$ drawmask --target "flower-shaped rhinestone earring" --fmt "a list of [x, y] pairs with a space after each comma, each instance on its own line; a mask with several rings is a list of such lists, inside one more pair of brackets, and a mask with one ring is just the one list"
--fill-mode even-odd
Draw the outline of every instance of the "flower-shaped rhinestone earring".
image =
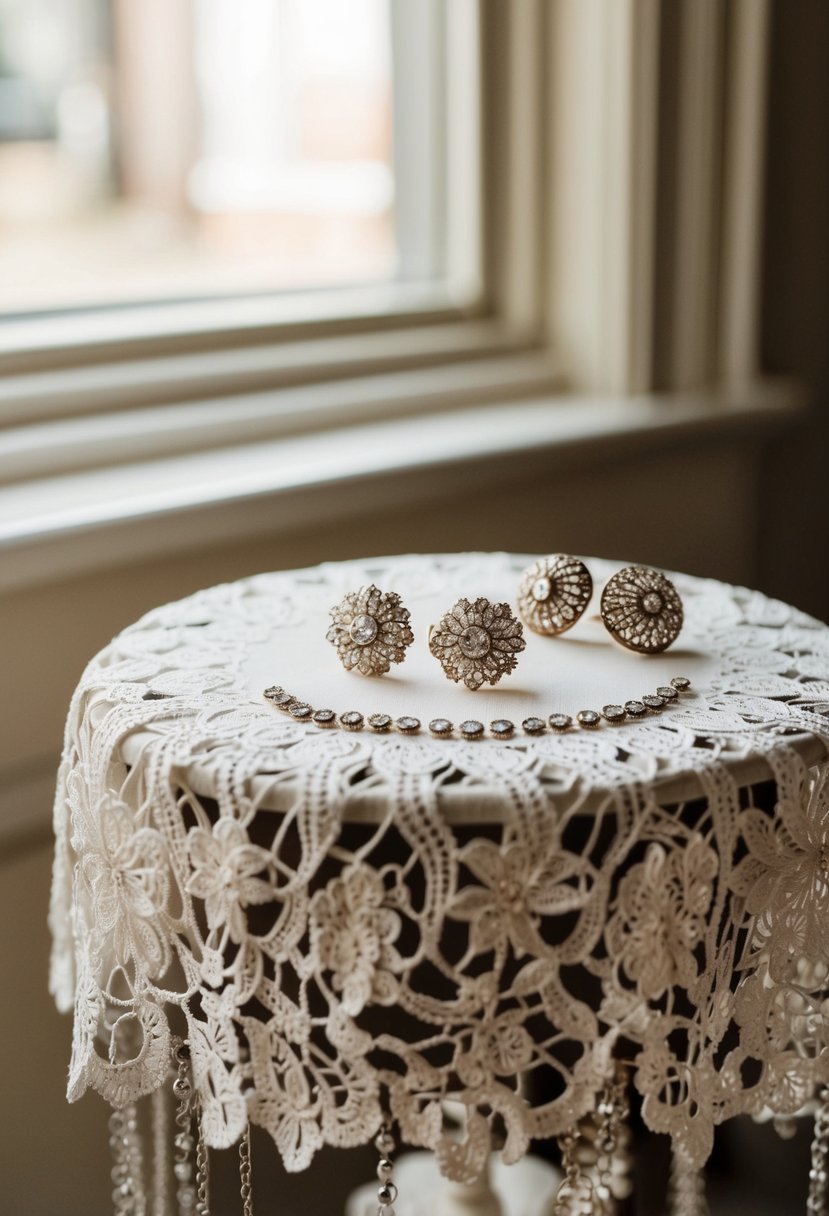
[[492, 603], [482, 596], [473, 603], [462, 597], [429, 632], [429, 647], [432, 654], [439, 660], [448, 679], [465, 684], [471, 690], [477, 689], [485, 682], [493, 685], [504, 675], [512, 672], [517, 664], [517, 656], [526, 646], [521, 622], [515, 619], [507, 603]]
[[379, 675], [388, 672], [392, 664], [404, 661], [406, 649], [413, 641], [413, 634], [409, 625], [410, 613], [403, 605], [400, 596], [394, 592], [385, 593], [373, 584], [346, 594], [340, 603], [331, 609], [332, 624], [325, 636], [335, 647], [343, 666], [348, 670], [356, 669], [366, 675]]

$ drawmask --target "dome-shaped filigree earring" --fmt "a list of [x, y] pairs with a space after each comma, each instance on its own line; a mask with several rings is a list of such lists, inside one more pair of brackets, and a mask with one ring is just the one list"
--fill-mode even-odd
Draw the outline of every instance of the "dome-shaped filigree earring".
[[682, 601], [672, 582], [657, 570], [641, 566], [630, 566], [613, 575], [604, 587], [601, 597], [601, 615], [603, 622], [613, 638], [627, 648], [645, 654], [661, 653], [675, 641], [681, 630], [684, 618]]
[[[682, 602], [674, 586], [666, 576], [647, 566], [630, 566], [612, 576], [602, 592], [600, 613], [602, 621], [614, 640], [629, 649], [646, 654], [664, 652], [677, 638], [684, 622]], [[583, 615], [592, 596], [593, 582], [585, 563], [569, 555], [554, 554], [541, 558], [524, 570], [519, 587], [518, 604], [522, 620], [535, 632], [548, 636], [557, 636], [573, 626]]]
[[405, 660], [406, 648], [413, 642], [413, 634], [409, 624], [410, 614], [403, 604], [399, 595], [394, 592], [384, 593], [372, 583], [355, 592], [348, 592], [337, 606], [331, 609], [332, 624], [325, 636], [335, 647], [343, 666], [348, 670], [355, 669], [366, 675], [380, 675], [389, 671], [391, 665]]
[[518, 608], [522, 620], [534, 632], [548, 636], [557, 636], [572, 627], [583, 614], [592, 596], [593, 582], [586, 565], [577, 558], [568, 555], [554, 554], [540, 559], [528, 567], [522, 574], [518, 595]]

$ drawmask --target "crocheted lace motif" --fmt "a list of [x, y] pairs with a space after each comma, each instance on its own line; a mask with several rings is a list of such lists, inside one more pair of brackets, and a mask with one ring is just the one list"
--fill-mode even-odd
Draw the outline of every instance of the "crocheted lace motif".
[[[248, 1119], [270, 1131], [288, 1170], [303, 1170], [321, 1146], [365, 1144], [390, 1111], [407, 1142], [433, 1149], [445, 1174], [458, 1180], [476, 1177], [497, 1127], [508, 1163], [520, 1158], [532, 1139], [555, 1136], [592, 1108], [615, 1055], [632, 1061], [647, 1125], [671, 1135], [692, 1162], [705, 1162], [716, 1123], [738, 1113], [795, 1113], [829, 1077], [825, 1005], [829, 964], [829, 786], [815, 738], [829, 744], [829, 629], [793, 609], [744, 589], [672, 575], [685, 603], [686, 632], [717, 659], [711, 684], [649, 722], [567, 735], [475, 743], [325, 731], [284, 718], [252, 696], [243, 671], [246, 650], [310, 611], [319, 613], [366, 578], [359, 563], [249, 579], [153, 611], [113, 641], [87, 668], [71, 704], [55, 805], [52, 990], [61, 1009], [75, 1008], [68, 1097], [75, 1101], [90, 1086], [119, 1107], [163, 1085], [173, 1032], [189, 1039], [207, 1144], [224, 1148], [238, 1139]], [[370, 579], [413, 600], [429, 581], [475, 589], [475, 565], [502, 572], [507, 596], [527, 559], [500, 555], [372, 561]], [[447, 795], [473, 803], [483, 790], [501, 809], [478, 825], [443, 814]], [[467, 1107], [466, 1136], [460, 1143], [444, 1134], [442, 1100], [448, 1096]], [[685, 778], [683, 801], [666, 802], [666, 779]]]

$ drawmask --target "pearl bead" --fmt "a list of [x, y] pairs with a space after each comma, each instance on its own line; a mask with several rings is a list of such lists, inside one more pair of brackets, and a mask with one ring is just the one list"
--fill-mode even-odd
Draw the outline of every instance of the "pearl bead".
[[392, 1174], [393, 1170], [393, 1164], [388, 1158], [382, 1158], [378, 1164], [377, 1169], [377, 1177], [382, 1182], [388, 1181]]
[[174, 1167], [174, 1172], [176, 1179], [182, 1182], [189, 1182], [191, 1175], [191, 1167], [189, 1162], [177, 1162]]

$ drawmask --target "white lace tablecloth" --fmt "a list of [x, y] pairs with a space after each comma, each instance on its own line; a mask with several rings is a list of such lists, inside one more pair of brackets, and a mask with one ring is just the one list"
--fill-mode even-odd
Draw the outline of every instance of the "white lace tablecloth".
[[[669, 652], [649, 659], [615, 647], [599, 622], [585, 619], [558, 641], [531, 635], [515, 674], [490, 691], [469, 692], [446, 682], [426, 646], [426, 628], [461, 595], [513, 600], [525, 557], [475, 554], [335, 564], [221, 585], [152, 612], [115, 639], [88, 667], [71, 704], [55, 808], [52, 989], [60, 1007], [76, 1016], [68, 1095], [74, 1101], [90, 1086], [118, 1107], [160, 1087], [168, 1075], [172, 1032], [188, 1040], [207, 1144], [228, 1147], [251, 1121], [269, 1130], [289, 1170], [304, 1169], [322, 1145], [362, 1145], [391, 1114], [408, 1143], [433, 1148], [446, 1175], [463, 1180], [478, 1174], [497, 1122], [507, 1162], [520, 1158], [533, 1138], [555, 1136], [591, 1109], [616, 1055], [632, 1061], [646, 1124], [671, 1135], [691, 1162], [706, 1160], [715, 1124], [740, 1112], [796, 1113], [829, 1077], [825, 1013], [829, 948], [829, 803], [823, 759], [829, 739], [829, 629], [782, 603], [720, 583], [672, 575], [685, 604], [685, 628]], [[567, 734], [472, 742], [325, 730], [281, 716], [261, 696], [275, 682], [318, 707], [480, 719], [576, 710], [637, 697], [677, 674], [692, 678], [692, 692], [648, 721]], [[404, 596], [417, 638], [402, 666], [375, 680], [344, 672], [325, 637], [329, 606], [368, 580]], [[468, 1108], [463, 1142], [443, 1136], [441, 1100], [448, 1095]], [[619, 566], [589, 561], [597, 583]]]

